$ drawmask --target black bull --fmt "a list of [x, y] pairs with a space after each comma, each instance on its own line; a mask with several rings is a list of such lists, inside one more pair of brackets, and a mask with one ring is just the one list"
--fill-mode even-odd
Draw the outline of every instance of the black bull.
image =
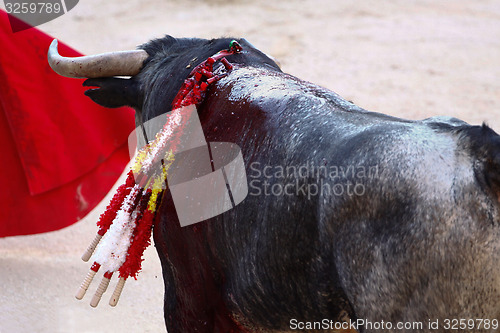
[[[242, 39], [243, 53], [227, 57], [236, 66], [232, 73], [210, 88], [198, 111], [207, 141], [232, 142], [242, 148], [249, 184], [249, 196], [233, 209], [212, 219], [181, 228], [170, 195], [166, 192], [154, 230], [154, 240], [162, 264], [165, 287], [165, 319], [169, 332], [237, 332], [286, 331], [312, 321], [362, 319], [375, 325], [390, 321], [394, 331], [406, 331], [396, 327], [398, 322], [421, 322], [423, 326], [413, 331], [430, 331], [429, 322], [439, 321], [439, 329], [431, 332], [446, 332], [446, 319], [500, 319], [500, 136], [486, 126], [472, 126], [457, 119], [436, 117], [420, 121], [409, 121], [363, 110], [330, 91], [281, 72], [274, 62]], [[138, 120], [145, 121], [170, 110], [173, 98], [194, 66], [228, 45], [230, 40], [177, 39], [167, 37], [141, 46], [150, 56], [140, 73], [128, 80], [115, 78], [91, 79], [84, 84], [99, 87], [86, 93], [95, 101], [106, 106], [130, 105], [136, 108]], [[496, 331], [476, 323], [470, 332]], [[366, 325], [357, 328], [365, 332], [385, 330]]]

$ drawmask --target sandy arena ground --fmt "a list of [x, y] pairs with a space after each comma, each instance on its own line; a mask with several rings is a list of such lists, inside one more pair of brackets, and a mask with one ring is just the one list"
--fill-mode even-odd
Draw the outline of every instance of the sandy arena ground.
[[[239, 0], [186, 1], [134, 0], [111, 1], [83, 0], [67, 14], [39, 28], [87, 54], [115, 50], [130, 49], [152, 38], [170, 34], [177, 37], [202, 37], [237, 36], [245, 37], [257, 47], [279, 59], [284, 71], [329, 88], [364, 108], [406, 118], [418, 119], [436, 115], [451, 115], [475, 124], [485, 121], [500, 132], [500, 2], [492, 0], [477, 1], [415, 0], [381, 0], [377, 1], [321, 0], [254, 1], [250, 4]], [[0, 239], [0, 333], [48, 332], [165, 332], [162, 309], [163, 289], [160, 264], [153, 247], [148, 249], [143, 271], [137, 281], [128, 281], [117, 308], [108, 307], [109, 290], [98, 309], [89, 307], [89, 295], [82, 301], [76, 301], [74, 294], [90, 266], [80, 260], [80, 256], [96, 232], [95, 222], [109, 197], [85, 219], [66, 229], [46, 234]], [[95, 280], [89, 291], [96, 288]]]

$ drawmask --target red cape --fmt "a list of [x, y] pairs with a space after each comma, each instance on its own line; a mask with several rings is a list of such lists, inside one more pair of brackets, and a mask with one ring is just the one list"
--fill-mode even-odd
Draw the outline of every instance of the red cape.
[[[83, 217], [102, 200], [122, 172], [129, 159], [127, 144], [127, 136], [135, 127], [133, 110], [129, 108], [111, 109], [100, 107], [83, 94], [82, 80], [61, 77], [51, 70], [47, 61], [47, 50], [53, 38], [34, 28], [15, 33], [12, 32], [7, 14], [0, 10], [0, 129], [1, 155], [0, 172], [2, 176], [0, 198], [0, 237], [39, 233], [60, 229], [77, 221]], [[67, 56], [77, 56], [82, 55], [60, 42], [60, 54]]]

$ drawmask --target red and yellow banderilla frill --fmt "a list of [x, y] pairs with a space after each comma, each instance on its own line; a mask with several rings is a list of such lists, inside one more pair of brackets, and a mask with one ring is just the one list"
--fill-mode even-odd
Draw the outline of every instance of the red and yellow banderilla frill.
[[[131, 277], [136, 278], [141, 269], [142, 257], [145, 250], [150, 244], [151, 233], [156, 213], [164, 191], [169, 168], [174, 160], [174, 153], [183, 131], [183, 126], [197, 109], [184, 107], [200, 103], [203, 99], [208, 86], [225, 76], [233, 67], [224, 57], [241, 51], [241, 47], [236, 41], [232, 41], [228, 50], [223, 50], [208, 59], [193, 69], [173, 101], [173, 111], [168, 113], [165, 125], [152, 142], [143, 147], [137, 154], [134, 164], [129, 172], [125, 183], [119, 186], [109, 204], [98, 220], [97, 225], [99, 229], [96, 236], [81, 258], [87, 262], [93, 254], [93, 263], [88, 274], [76, 294], [76, 299], [82, 299], [94, 277], [101, 267], [105, 271], [104, 276], [91, 302], [91, 306], [96, 307], [107, 288], [114, 273], [118, 271], [119, 279], [109, 303], [112, 307], [116, 305], [127, 278]], [[220, 60], [227, 72], [217, 75], [213, 75], [213, 65]]]

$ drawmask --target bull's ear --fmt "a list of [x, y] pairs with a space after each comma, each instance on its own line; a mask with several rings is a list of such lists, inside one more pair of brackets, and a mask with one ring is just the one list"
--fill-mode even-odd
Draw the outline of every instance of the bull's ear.
[[130, 106], [136, 108], [140, 108], [142, 104], [142, 100], [138, 84], [134, 79], [112, 78], [102, 78], [88, 79], [84, 81], [83, 86], [91, 87], [95, 87], [97, 88], [86, 90], [85, 95], [91, 98], [96, 103], [105, 107], [114, 108], [124, 106]]

